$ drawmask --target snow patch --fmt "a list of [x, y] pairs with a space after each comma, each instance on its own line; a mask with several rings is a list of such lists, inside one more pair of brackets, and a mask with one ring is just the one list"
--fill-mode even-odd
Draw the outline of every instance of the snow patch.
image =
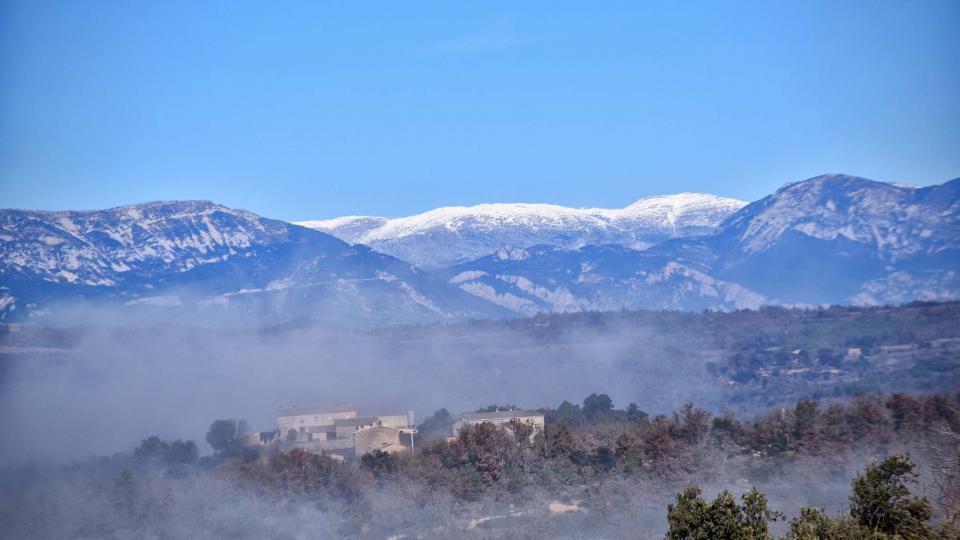
[[450, 279], [449, 283], [455, 284], [459, 284], [468, 281], [472, 281], [480, 278], [487, 275], [487, 272], [483, 271], [464, 271], [459, 273], [455, 276]]
[[159, 307], [178, 307], [182, 306], [182, 302], [180, 296], [153, 296], [149, 297], [144, 297], [131, 300], [124, 304], [128, 306], [134, 306], [141, 305]]
[[527, 259], [531, 255], [527, 251], [521, 248], [511, 247], [503, 247], [496, 252], [496, 257], [501, 260], [520, 261]]
[[468, 282], [460, 285], [461, 289], [477, 297], [519, 313], [530, 315], [534, 315], [540, 311], [539, 306], [531, 300], [525, 299], [509, 293], [500, 294], [490, 285], [479, 282]]

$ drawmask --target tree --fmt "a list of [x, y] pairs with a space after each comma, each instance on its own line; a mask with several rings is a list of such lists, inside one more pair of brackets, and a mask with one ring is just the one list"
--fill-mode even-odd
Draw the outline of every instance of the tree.
[[631, 402], [628, 406], [626, 410], [626, 415], [627, 419], [631, 421], [643, 423], [649, 421], [649, 414], [639, 408], [639, 406], [635, 403]]
[[919, 403], [910, 397], [900, 393], [895, 393], [890, 396], [886, 403], [887, 408], [890, 410], [894, 421], [894, 429], [898, 431], [905, 427], [910, 427], [910, 424], [916, 421], [922, 414], [922, 410]]
[[193, 441], [184, 441], [179, 439], [172, 442], [169, 446], [165, 455], [165, 462], [172, 464], [186, 464], [196, 462], [199, 456], [198, 447]]
[[930, 536], [930, 529], [927, 522], [932, 516], [931, 506], [925, 497], [912, 497], [906, 483], [915, 482], [918, 475], [913, 471], [915, 467], [908, 455], [894, 455], [879, 463], [875, 461], [853, 480], [850, 514], [861, 526], [871, 531], [910, 538], [925, 538]]
[[134, 452], [134, 458], [138, 461], [145, 464], [157, 464], [180, 465], [196, 462], [198, 458], [198, 450], [196, 444], [192, 441], [178, 440], [168, 443], [156, 436], [151, 436], [141, 442]]
[[218, 455], [222, 455], [232, 448], [236, 440], [238, 433], [237, 425], [235, 421], [231, 420], [224, 420], [215, 420], [211, 425], [206, 436], [206, 440]]
[[[934, 484], [937, 492], [936, 501], [942, 520], [940, 533], [943, 538], [960, 538], [960, 430], [952, 428], [948, 420], [933, 426], [933, 431], [939, 438], [942, 444], [928, 444], [931, 452], [930, 467]], [[960, 409], [947, 406], [946, 411], [955, 415]]]
[[511, 420], [503, 425], [514, 437], [517, 442], [523, 445], [532, 441], [534, 434], [534, 429], [532, 425], [516, 420]]
[[565, 400], [558, 407], [556, 411], [556, 417], [558, 421], [574, 424], [582, 422], [584, 414], [579, 405], [575, 405]]
[[583, 404], [583, 415], [589, 420], [594, 421], [606, 418], [614, 407], [611, 398], [607, 395], [593, 393], [584, 399]]
[[818, 440], [816, 428], [816, 422], [818, 415], [818, 403], [815, 401], [802, 399], [796, 403], [794, 413], [794, 437], [799, 446], [807, 446], [816, 447]]
[[168, 450], [168, 444], [157, 436], [152, 436], [143, 440], [139, 446], [134, 451], [134, 458], [140, 462], [150, 462], [161, 461]]
[[617, 462], [615, 453], [608, 446], [600, 446], [594, 451], [593, 462], [595, 469], [605, 472], [610, 472], [616, 466]]
[[[828, 517], [821, 508], [802, 508], [799, 516], [791, 521], [787, 540], [832, 540], [851, 539], [889, 540], [900, 539], [904, 540], [934, 538], [928, 522], [932, 514], [929, 503], [922, 497], [911, 497], [906, 483], [914, 480], [913, 464], [907, 455], [895, 455], [879, 463], [875, 461], [856, 477], [852, 483], [851, 506], [849, 514], [836, 517]], [[947, 538], [952, 537], [950, 526], [945, 526], [940, 532], [940, 537]]]
[[563, 456], [569, 456], [578, 446], [572, 430], [567, 423], [549, 423], [545, 425], [544, 436], [544, 451], [547, 458], [557, 458]]
[[485, 407], [478, 408], [475, 412], [483, 413], [490, 412], [512, 411], [518, 409], [517, 405], [508, 404], [504, 405], [492, 404]]
[[729, 442], [736, 442], [743, 434], [743, 425], [731, 410], [726, 410], [722, 416], [713, 418], [712, 425], [712, 432], [719, 440]]
[[800, 509], [800, 515], [791, 521], [789, 531], [786, 536], [786, 540], [849, 540], [867, 537], [856, 523], [848, 517], [832, 518], [826, 515], [823, 509], [805, 507]]
[[630, 474], [641, 470], [643, 465], [644, 459], [642, 444], [637, 435], [630, 433], [623, 433], [615, 441], [614, 453], [617, 461], [623, 464], [624, 472]]
[[694, 406], [692, 402], [686, 402], [678, 413], [674, 413], [674, 419], [675, 429], [677, 437], [689, 443], [694, 444], [701, 442], [708, 432], [710, 423], [710, 413], [704, 409]]
[[439, 437], [450, 436], [454, 420], [446, 408], [441, 408], [421, 422], [417, 427], [417, 441], [425, 441]]
[[767, 524], [783, 517], [780, 513], [768, 510], [766, 497], [754, 488], [742, 496], [742, 506], [737, 504], [735, 498], [727, 491], [723, 491], [711, 502], [701, 496], [702, 490], [695, 485], [678, 494], [676, 503], [668, 506], [668, 539], [689, 540], [766, 540], [772, 538]]
[[371, 453], [364, 454], [361, 458], [361, 464], [363, 468], [372, 473], [375, 477], [380, 478], [395, 472], [397, 468], [397, 457], [393, 454], [379, 450], [375, 450]]
[[[272, 455], [266, 465], [266, 474], [262, 475], [257, 474], [253, 477], [266, 484], [269, 489], [281, 494], [306, 494], [319, 492], [326, 489], [334, 488], [344, 496], [351, 496], [354, 489], [347, 474], [349, 468], [326, 455], [313, 454], [302, 449], [295, 449], [288, 452], [282, 452]], [[253, 464], [246, 464], [242, 470], [258, 470], [263, 465]]]

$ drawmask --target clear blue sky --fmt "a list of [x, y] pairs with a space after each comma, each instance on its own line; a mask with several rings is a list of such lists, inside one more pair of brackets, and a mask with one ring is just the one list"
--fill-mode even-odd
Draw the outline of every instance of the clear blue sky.
[[549, 202], [577, 206], [623, 206], [644, 195], [700, 190], [753, 201], [788, 182], [827, 172], [842, 172], [890, 181], [933, 185], [960, 175], [960, 1], [891, 1], [625, 2], [188, 2], [0, 0], [0, 207], [48, 208], [100, 208], [153, 199], [205, 198], [283, 219], [323, 218], [346, 214], [404, 215], [443, 205], [501, 201]]

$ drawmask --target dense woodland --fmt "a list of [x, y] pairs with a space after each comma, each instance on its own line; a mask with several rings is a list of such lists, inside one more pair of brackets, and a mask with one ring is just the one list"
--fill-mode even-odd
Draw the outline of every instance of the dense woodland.
[[[716, 416], [690, 403], [670, 415], [649, 416], [634, 405], [616, 410], [608, 396], [593, 393], [580, 404], [565, 403], [547, 410], [545, 431], [534, 435], [525, 424], [499, 428], [481, 423], [448, 438], [452, 417], [442, 409], [421, 423], [417, 455], [367, 454], [352, 464], [298, 450], [268, 454], [238, 444], [245, 426], [229, 420], [214, 421], [206, 439], [216, 453], [201, 458], [195, 443], [147, 438], [132, 452], [54, 470], [31, 468], [4, 473], [1, 525], [6, 531], [26, 531], [42, 537], [57, 537], [66, 530], [48, 527], [74, 527], [67, 536], [119, 536], [134, 530], [168, 537], [182, 505], [214, 505], [235, 497], [267, 507], [294, 526], [305, 510], [322, 513], [333, 528], [325, 533], [351, 537], [374, 537], [381, 533], [450, 536], [465, 525], [456, 516], [486, 512], [515, 519], [512, 525], [465, 527], [482, 537], [516, 537], [565, 522], [557, 536], [617, 536], [630, 527], [632, 496], [646, 506], [654, 502], [662, 509], [653, 521], [668, 525], [671, 538], [768, 538], [767, 518], [778, 517], [759, 492], [745, 491], [751, 485], [778, 482], [797, 487], [806, 480], [819, 484], [831, 475], [842, 476], [849, 463], [859, 463], [852, 489], [886, 499], [875, 504], [907, 505], [912, 528], [909, 534], [887, 523], [861, 538], [947, 538], [958, 532], [960, 500], [960, 394], [863, 396], [844, 402], [804, 401], [745, 420], [729, 413]], [[854, 498], [848, 511], [832, 513], [809, 508], [782, 521], [792, 538], [816, 538], [820, 531], [834, 531], [822, 537], [841, 538], [860, 528], [864, 502]], [[531, 508], [545, 497], [555, 497], [574, 506], [577, 511], [534, 519]], [[725, 490], [712, 501], [691, 485], [729, 485], [745, 495], [741, 504]], [[216, 483], [195, 496], [220, 498], [202, 502], [180, 500], [203, 482]], [[634, 536], [650, 537], [657, 526], [638, 522], [634, 514]], [[191, 515], [199, 527], [226, 527], [207, 514]], [[66, 498], [63, 485], [91, 494], [82, 501]], [[438, 507], [448, 514], [438, 525], [423, 513]], [[862, 460], [866, 455], [889, 459], [871, 464]], [[109, 510], [98, 519], [90, 506]], [[722, 536], [701, 533], [721, 526]], [[927, 499], [912, 495], [910, 489], [921, 491]]]

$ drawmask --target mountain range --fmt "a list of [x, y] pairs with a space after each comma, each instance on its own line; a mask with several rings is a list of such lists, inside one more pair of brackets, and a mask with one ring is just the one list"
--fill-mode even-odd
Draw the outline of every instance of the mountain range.
[[556, 310], [638, 308], [656, 309], [755, 308], [765, 304], [808, 306], [827, 304], [879, 304], [960, 297], [960, 179], [927, 188], [900, 186], [843, 175], [826, 175], [790, 185], [735, 212], [708, 235], [668, 240], [642, 251], [608, 245], [568, 249], [556, 246], [504, 249], [480, 259], [444, 269], [444, 277], [470, 293], [522, 313]]
[[754, 308], [764, 305], [878, 304], [960, 297], [960, 179], [929, 187], [902, 186], [843, 175], [825, 175], [789, 185], [754, 203], [690, 193], [642, 199], [623, 209], [578, 209], [539, 204], [498, 204], [444, 208], [405, 218], [348, 217], [291, 224], [204, 201], [153, 202], [99, 211], [67, 212], [0, 210], [0, 317], [8, 321], [41, 315], [76, 301], [95, 301], [137, 309], [237, 310], [255, 317], [355, 319], [382, 322], [527, 315], [543, 311], [594, 310], [629, 308], [692, 310]]
[[400, 258], [425, 269], [432, 270], [470, 261], [487, 255], [504, 246], [527, 246], [546, 244], [572, 248], [593, 244], [616, 244], [635, 249], [644, 249], [667, 239], [709, 234], [725, 219], [748, 203], [742, 201], [699, 193], [682, 193], [674, 195], [646, 197], [622, 209], [574, 208], [545, 204], [485, 204], [468, 207], [444, 207], [413, 216], [394, 218], [350, 216], [318, 221], [304, 221], [297, 224], [331, 234], [347, 242], [367, 245], [378, 251]]
[[215, 312], [228, 309], [254, 315], [282, 319], [302, 317], [388, 321], [475, 316], [502, 316], [508, 313], [402, 261], [360, 245], [352, 245], [323, 233], [205, 201], [148, 202], [101, 211], [61, 212], [0, 210], [0, 314], [9, 321], [46, 313], [49, 308], [79, 302], [95, 302], [132, 308], [169, 307]]

